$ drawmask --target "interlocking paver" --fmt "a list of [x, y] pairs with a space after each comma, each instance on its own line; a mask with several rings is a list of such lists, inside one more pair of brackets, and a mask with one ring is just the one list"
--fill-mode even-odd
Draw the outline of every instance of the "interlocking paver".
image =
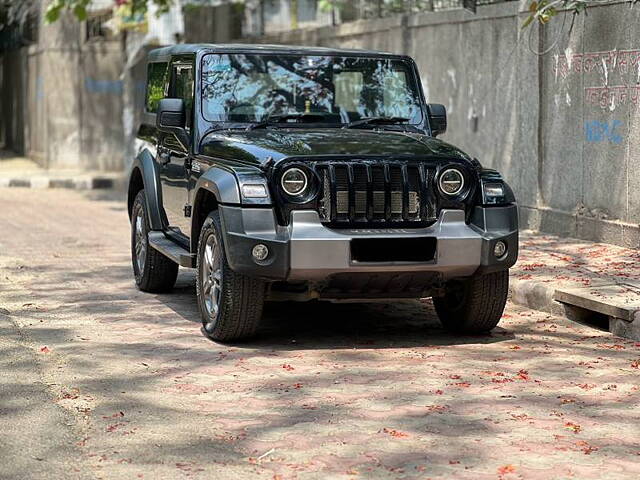
[[[191, 271], [183, 271], [173, 294], [153, 295], [138, 292], [133, 285], [129, 255], [129, 227], [124, 203], [68, 191], [15, 189], [0, 189], [0, 307], [11, 320], [3, 328], [16, 328], [37, 362], [33, 366], [48, 392], [48, 403], [64, 410], [73, 420], [68, 428], [78, 460], [69, 473], [87, 478], [344, 479], [448, 478], [465, 479], [564, 479], [637, 478], [640, 474], [639, 370], [640, 344], [550, 315], [509, 304], [500, 327], [489, 336], [457, 337], [442, 332], [429, 301], [363, 305], [303, 304], [269, 304], [259, 339], [245, 344], [223, 345], [209, 341], [201, 334]], [[29, 478], [11, 452], [1, 451], [0, 478]], [[3, 375], [0, 386], [10, 397], [16, 384]], [[524, 252], [525, 262], [533, 261], [533, 252]], [[18, 397], [12, 408], [22, 408]]]

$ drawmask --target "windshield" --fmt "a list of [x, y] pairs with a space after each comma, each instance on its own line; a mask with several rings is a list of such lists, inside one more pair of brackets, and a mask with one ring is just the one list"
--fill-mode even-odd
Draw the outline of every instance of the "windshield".
[[294, 122], [296, 115], [312, 114], [313, 123], [331, 123], [344, 124], [370, 117], [393, 117], [407, 119], [407, 124], [421, 124], [423, 117], [416, 80], [409, 62], [393, 59], [354, 57], [240, 54], [209, 54], [203, 57], [202, 70], [202, 112], [207, 121], [248, 122], [259, 122], [275, 117], [291, 115]]

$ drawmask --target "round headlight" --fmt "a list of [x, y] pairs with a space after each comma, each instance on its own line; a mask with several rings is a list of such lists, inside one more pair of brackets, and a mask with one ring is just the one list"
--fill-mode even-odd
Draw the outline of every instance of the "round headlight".
[[281, 179], [281, 186], [285, 193], [291, 196], [298, 196], [304, 193], [308, 185], [308, 178], [304, 171], [298, 168], [293, 167], [285, 171]]
[[464, 176], [458, 169], [452, 168], [446, 170], [440, 175], [439, 182], [439, 187], [442, 192], [447, 195], [452, 196], [458, 195], [462, 191], [464, 187]]

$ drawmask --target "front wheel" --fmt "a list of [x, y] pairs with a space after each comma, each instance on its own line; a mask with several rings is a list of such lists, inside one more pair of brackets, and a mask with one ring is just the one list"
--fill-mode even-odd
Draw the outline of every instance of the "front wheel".
[[508, 270], [481, 275], [475, 275], [467, 279], [459, 279], [448, 282], [445, 289], [445, 296], [432, 299], [439, 318], [445, 329], [458, 333], [473, 334], [488, 332], [498, 325], [505, 307], [508, 293], [509, 279]]
[[265, 293], [265, 282], [258, 279], [234, 272], [230, 267], [226, 258], [220, 218], [218, 211], [213, 211], [207, 217], [201, 230], [198, 246], [196, 290], [204, 330], [209, 337], [215, 340], [225, 342], [244, 339], [254, 335], [261, 318]]

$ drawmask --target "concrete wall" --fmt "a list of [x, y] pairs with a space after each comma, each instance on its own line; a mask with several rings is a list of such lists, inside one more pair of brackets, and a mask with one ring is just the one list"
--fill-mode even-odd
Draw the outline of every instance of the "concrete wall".
[[[556, 17], [549, 27], [519, 28], [527, 15], [525, 1], [478, 7], [476, 16], [461, 10], [356, 22], [337, 26], [267, 35], [257, 40], [266, 43], [298, 44], [375, 49], [410, 54], [418, 61], [428, 101], [446, 104], [449, 115], [449, 129], [443, 139], [455, 144], [480, 159], [483, 164], [499, 169], [513, 186], [521, 206], [521, 219], [524, 226], [554, 233], [636, 247], [640, 247], [640, 116], [640, 28], [640, 9], [626, 2], [590, 7], [587, 15], [579, 15], [569, 34], [570, 14], [563, 27], [562, 16]], [[553, 46], [547, 55], [536, 55], [529, 50], [541, 52]]]
[[86, 40], [85, 25], [67, 16], [51, 26], [40, 25], [39, 40], [37, 44], [0, 54], [1, 71], [0, 124], [4, 146], [33, 159], [44, 167], [108, 171], [122, 170], [124, 165], [122, 117], [122, 89], [123, 49], [120, 40]]

